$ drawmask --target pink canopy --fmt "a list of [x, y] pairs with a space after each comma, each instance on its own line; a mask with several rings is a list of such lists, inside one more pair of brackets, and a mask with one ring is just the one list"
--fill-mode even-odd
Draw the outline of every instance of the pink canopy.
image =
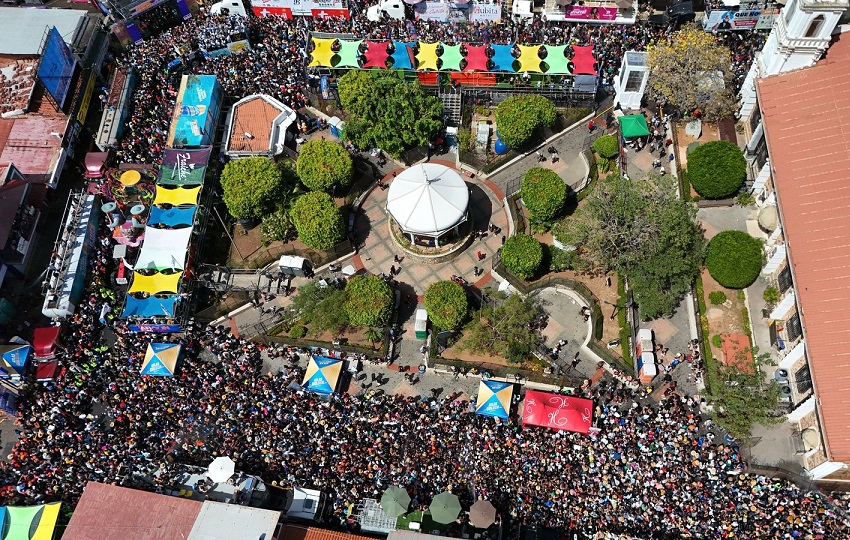
[[595, 67], [596, 61], [593, 55], [593, 46], [573, 46], [574, 55], [572, 59], [572, 62], [574, 66], [574, 75], [582, 74], [589, 75], [596, 75], [597, 73]]
[[465, 58], [467, 62], [467, 65], [464, 71], [488, 71], [488, 58], [486, 54], [486, 45], [474, 46], [468, 44], [466, 45], [467, 55]]
[[557, 430], [565, 430], [587, 434], [592, 425], [593, 402], [587, 399], [531, 390], [527, 390], [523, 407], [522, 422], [523, 426], [532, 425], [546, 427]]
[[361, 66], [364, 68], [376, 67], [384, 69], [386, 68], [386, 62], [389, 56], [387, 49], [391, 42], [387, 41], [383, 42], [377, 42], [367, 41], [367, 50], [365, 53], [365, 63]]

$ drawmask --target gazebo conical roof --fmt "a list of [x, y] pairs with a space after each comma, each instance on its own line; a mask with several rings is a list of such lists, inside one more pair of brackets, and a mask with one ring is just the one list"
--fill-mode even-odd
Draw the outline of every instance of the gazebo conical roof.
[[412, 166], [401, 173], [393, 180], [388, 191], [387, 210], [405, 233], [435, 236], [451, 229], [465, 219], [469, 200], [469, 192], [465, 182], [455, 170], [440, 164], [425, 163]]

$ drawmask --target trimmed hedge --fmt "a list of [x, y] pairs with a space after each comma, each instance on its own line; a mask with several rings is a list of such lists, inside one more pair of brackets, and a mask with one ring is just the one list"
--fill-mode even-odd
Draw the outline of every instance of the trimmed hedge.
[[688, 156], [687, 178], [697, 192], [703, 197], [709, 199], [722, 199], [730, 197], [738, 192], [746, 177], [746, 161], [740, 148], [736, 145], [727, 141], [713, 141], [701, 145], [694, 149]]
[[345, 289], [347, 297], [345, 308], [346, 313], [352, 326], [369, 327], [381, 327], [385, 325], [391, 315], [393, 299], [392, 290], [386, 282], [378, 276], [368, 275], [362, 275], [353, 277], [347, 284]]
[[539, 167], [533, 167], [526, 172], [521, 181], [521, 194], [523, 202], [529, 211], [532, 223], [549, 223], [561, 210], [566, 200], [567, 192], [567, 186], [558, 174], [550, 169]]
[[606, 134], [595, 140], [592, 146], [593, 150], [602, 158], [610, 159], [617, 156], [619, 152], [619, 145], [616, 137], [610, 134]]
[[430, 318], [435, 325], [443, 329], [453, 330], [461, 325], [467, 313], [468, 302], [465, 290], [461, 285], [449, 280], [434, 282], [428, 287], [424, 296], [424, 304]]
[[536, 129], [542, 126], [548, 127], [553, 125], [557, 116], [557, 112], [553, 103], [547, 98], [537, 95], [520, 95], [507, 98], [498, 105], [495, 111], [496, 126], [501, 139], [509, 148], [518, 149], [530, 139]]
[[295, 202], [291, 211], [292, 218], [300, 239], [306, 246], [313, 249], [324, 250], [331, 248], [345, 238], [345, 228], [341, 211], [329, 194], [319, 191], [314, 191], [298, 197]]
[[536, 273], [543, 259], [543, 251], [542, 246], [538, 240], [531, 236], [521, 233], [508, 238], [501, 250], [501, 255], [502, 261], [511, 272], [518, 277], [524, 280], [531, 279]]
[[746, 233], [741, 231], [725, 231], [718, 234], [711, 239], [706, 249], [706, 267], [713, 278], [724, 287], [735, 289], [742, 289], [748, 287], [757, 279], [762, 267], [762, 245], [760, 241]]
[[346, 186], [352, 181], [353, 165], [352, 160], [347, 150], [339, 144], [321, 139], [306, 142], [301, 148], [296, 164], [297, 173], [304, 185], [312, 191], [329, 191], [334, 185]]

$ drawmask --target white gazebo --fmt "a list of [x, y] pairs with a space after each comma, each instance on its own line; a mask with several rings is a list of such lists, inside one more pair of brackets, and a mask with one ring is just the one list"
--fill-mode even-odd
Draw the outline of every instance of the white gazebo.
[[466, 221], [469, 199], [469, 189], [457, 171], [443, 165], [428, 163], [412, 166], [401, 173], [393, 180], [389, 188], [387, 200], [387, 210], [403, 232], [410, 237], [412, 243], [417, 243], [417, 237], [423, 237], [433, 241], [433, 245], [437, 245], [437, 240], [443, 235], [449, 232], [457, 233], [457, 227]]

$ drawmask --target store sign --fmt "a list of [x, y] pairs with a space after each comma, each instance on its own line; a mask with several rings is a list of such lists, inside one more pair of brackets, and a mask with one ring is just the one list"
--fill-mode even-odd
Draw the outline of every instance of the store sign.
[[171, 324], [141, 324], [139, 325], [128, 325], [128, 329], [132, 332], [143, 333], [178, 333], [182, 331], [181, 325]]
[[575, 4], [577, 5], [565, 6], [564, 11], [564, 18], [568, 20], [590, 20], [613, 21], [617, 18], [617, 7], [584, 6]]
[[444, 22], [449, 20], [451, 9], [449, 3], [439, 2], [435, 2], [425, 1], [416, 5], [414, 9], [418, 20], [431, 20]]
[[762, 9], [755, 27], [756, 30], [771, 30], [776, 18], [780, 12], [780, 8], [766, 8]]
[[502, 9], [500, 4], [475, 4], [469, 12], [469, 22], [493, 22], [500, 21], [502, 17]]
[[[322, 17], [321, 12], [324, 12], [325, 17], [333, 17], [340, 16], [349, 17], [348, 10], [343, 4], [343, 0], [252, 0], [251, 2], [254, 13], [260, 16], [277, 15], [285, 16], [285, 12], [289, 17], [294, 16], [307, 16]], [[285, 9], [290, 11], [277, 11], [275, 10]], [[266, 14], [263, 14], [263, 9], [267, 9]]]
[[87, 116], [95, 84], [95, 74], [93, 71], [89, 77], [81, 102], [77, 115], [77, 121], [84, 125]]

